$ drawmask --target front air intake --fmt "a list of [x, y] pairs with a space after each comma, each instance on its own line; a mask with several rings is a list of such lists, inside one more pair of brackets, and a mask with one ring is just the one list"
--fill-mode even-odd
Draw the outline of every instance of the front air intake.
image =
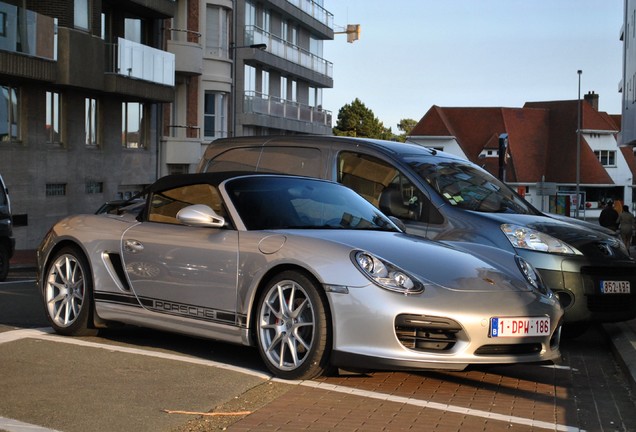
[[418, 315], [403, 314], [396, 317], [395, 324], [395, 330], [397, 338], [404, 347], [415, 350], [420, 351], [438, 352], [451, 350], [455, 345], [457, 341], [457, 335], [463, 328], [456, 322], [447, 318]]

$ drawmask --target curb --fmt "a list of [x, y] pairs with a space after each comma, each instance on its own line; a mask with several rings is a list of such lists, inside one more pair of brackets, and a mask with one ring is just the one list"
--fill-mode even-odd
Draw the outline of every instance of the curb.
[[612, 350], [619, 365], [623, 370], [627, 376], [629, 381], [629, 385], [632, 391], [636, 392], [636, 334], [628, 322], [619, 322], [617, 323], [604, 323], [602, 327], [609, 339], [611, 343]]

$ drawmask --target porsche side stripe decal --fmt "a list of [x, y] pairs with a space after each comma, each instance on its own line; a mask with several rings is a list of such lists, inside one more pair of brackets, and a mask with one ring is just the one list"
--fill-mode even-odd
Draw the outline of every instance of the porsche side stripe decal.
[[[101, 302], [141, 308], [142, 307], [155, 312], [205, 321], [233, 325], [237, 325], [237, 314], [226, 311], [213, 309], [200, 306], [180, 303], [165, 300], [146, 297], [137, 297], [133, 295], [120, 294], [116, 293], [95, 291], [94, 298], [96, 302]], [[245, 323], [245, 316], [240, 322]]]
[[106, 292], [94, 291], [94, 300], [100, 302], [112, 303], [125, 305], [130, 306], [138, 307], [142, 307], [138, 300], [135, 296]]

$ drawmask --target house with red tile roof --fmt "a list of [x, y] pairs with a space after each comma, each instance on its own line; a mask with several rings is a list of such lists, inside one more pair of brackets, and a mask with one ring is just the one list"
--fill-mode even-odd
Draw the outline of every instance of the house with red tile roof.
[[[581, 112], [580, 138], [577, 137], [579, 100], [539, 102], [528, 102], [521, 108], [489, 107], [431, 107], [410, 133], [409, 141], [457, 155], [478, 164], [495, 176], [499, 176], [499, 143], [501, 134], [507, 134], [507, 146], [505, 160], [504, 181], [519, 192], [537, 208], [547, 211], [554, 211], [558, 196], [565, 197], [574, 205], [577, 187], [577, 146], [580, 141], [579, 189], [583, 205], [579, 209], [579, 217], [596, 218], [603, 203], [609, 200], [619, 200], [633, 208], [632, 190], [636, 171], [636, 160], [632, 146], [618, 147], [617, 135], [620, 130], [620, 116], [598, 111], [598, 94], [590, 93], [580, 102]], [[542, 193], [547, 190], [551, 192], [548, 196]]]

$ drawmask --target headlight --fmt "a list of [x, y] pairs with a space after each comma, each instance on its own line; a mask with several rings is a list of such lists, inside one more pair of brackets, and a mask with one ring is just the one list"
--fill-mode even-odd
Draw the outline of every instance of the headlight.
[[354, 251], [352, 254], [352, 261], [357, 265], [361, 272], [373, 282], [385, 289], [405, 294], [416, 294], [424, 291], [424, 285], [419, 281], [396, 266], [369, 253], [361, 251]]
[[578, 255], [582, 255], [581, 252], [558, 239], [536, 230], [523, 226], [511, 224], [502, 224], [501, 229], [515, 248], [519, 248], [545, 252], [552, 253]]
[[541, 277], [532, 265], [523, 258], [517, 255], [516, 254], [515, 260], [521, 272], [525, 278], [536, 290], [545, 295], [551, 295], [551, 291], [546, 287]]

